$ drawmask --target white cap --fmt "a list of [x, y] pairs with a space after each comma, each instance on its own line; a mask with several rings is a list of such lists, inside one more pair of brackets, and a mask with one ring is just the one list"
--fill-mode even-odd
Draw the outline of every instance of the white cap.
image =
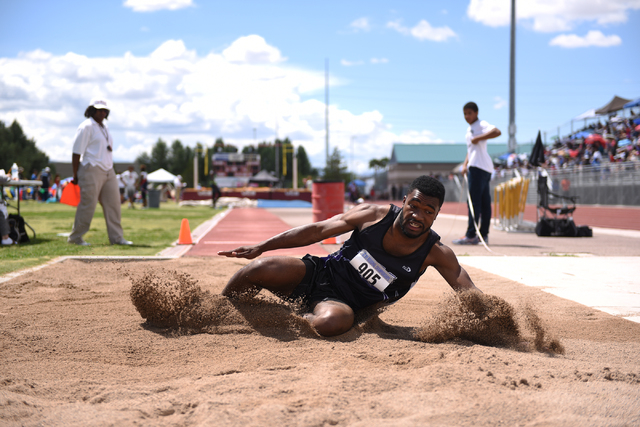
[[105, 109], [109, 110], [109, 108], [107, 105], [107, 101], [103, 98], [95, 98], [91, 100], [90, 105], [91, 106], [97, 109]]

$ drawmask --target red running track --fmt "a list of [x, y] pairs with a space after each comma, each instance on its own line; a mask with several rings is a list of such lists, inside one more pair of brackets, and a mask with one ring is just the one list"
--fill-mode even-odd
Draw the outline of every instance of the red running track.
[[[272, 213], [262, 208], [238, 208], [232, 210], [223, 218], [188, 251], [184, 256], [212, 256], [223, 250], [231, 250], [241, 246], [253, 245], [291, 228], [288, 224]], [[264, 254], [268, 256], [278, 255], [303, 256], [308, 253], [313, 255], [326, 256], [329, 252], [319, 244], [314, 244], [305, 247], [275, 250]]]
[[[213, 256], [222, 250], [229, 250], [242, 246], [254, 244], [292, 228], [273, 213], [261, 208], [240, 208], [233, 209], [195, 245], [184, 256]], [[573, 216], [576, 224], [597, 227], [640, 231], [640, 207], [578, 206]], [[308, 253], [313, 255], [326, 256], [332, 248], [331, 246], [324, 247], [318, 243], [307, 247], [284, 249], [267, 252], [266, 256], [277, 255], [303, 256]], [[445, 202], [440, 213], [467, 216], [467, 210], [466, 203]], [[532, 205], [526, 205], [524, 219], [532, 222], [536, 222], [536, 207]], [[377, 201], [374, 203], [385, 204], [391, 203], [388, 201]], [[396, 200], [394, 204], [401, 205]]]

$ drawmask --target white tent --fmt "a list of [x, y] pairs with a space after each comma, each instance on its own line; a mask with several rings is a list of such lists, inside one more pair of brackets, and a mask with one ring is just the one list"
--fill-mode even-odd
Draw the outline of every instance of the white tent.
[[599, 116], [595, 113], [595, 109], [591, 109], [573, 118], [572, 120], [581, 120], [595, 117]]
[[148, 174], [147, 181], [151, 183], [173, 183], [176, 176], [162, 168]]

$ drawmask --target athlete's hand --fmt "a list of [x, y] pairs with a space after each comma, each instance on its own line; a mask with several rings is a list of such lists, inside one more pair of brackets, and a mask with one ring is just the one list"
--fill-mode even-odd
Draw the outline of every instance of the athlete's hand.
[[219, 251], [217, 254], [220, 256], [251, 259], [258, 257], [263, 252], [256, 246], [244, 246], [228, 251]]

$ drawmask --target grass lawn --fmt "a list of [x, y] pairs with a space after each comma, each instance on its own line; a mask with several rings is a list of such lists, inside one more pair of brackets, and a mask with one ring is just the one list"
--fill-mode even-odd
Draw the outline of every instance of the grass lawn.
[[[28, 243], [0, 247], [0, 275], [42, 264], [61, 256], [83, 256], [87, 255], [128, 256], [155, 255], [178, 239], [182, 218], [188, 218], [191, 231], [220, 211], [204, 206], [177, 206], [174, 202], [161, 203], [159, 208], [142, 210], [138, 206], [135, 210], [128, 209], [126, 204], [122, 205], [122, 224], [125, 238], [133, 242], [132, 246], [109, 245], [102, 208], [98, 205], [89, 231], [83, 238], [92, 245], [85, 247], [67, 243], [67, 237], [57, 235], [71, 232], [76, 208], [57, 203], [40, 203], [32, 201], [20, 201], [21, 213], [26, 222], [35, 230], [37, 236], [34, 241], [32, 231], [27, 227], [27, 232], [32, 240]], [[16, 213], [10, 207], [9, 213]]]

